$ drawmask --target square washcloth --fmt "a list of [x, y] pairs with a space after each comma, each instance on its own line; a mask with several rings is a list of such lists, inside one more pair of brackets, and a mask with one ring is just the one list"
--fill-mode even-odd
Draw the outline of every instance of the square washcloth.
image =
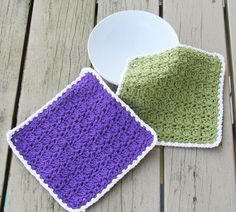
[[156, 144], [156, 135], [153, 129], [152, 129], [137, 117], [131, 109], [111, 91], [94, 71], [85, 69], [77, 80], [73, 82], [42, 108], [17, 127], [7, 133], [9, 144], [13, 151], [29, 171], [49, 192], [62, 207], [69, 211], [83, 211], [99, 199], [120, 179], [142, 159]]
[[225, 70], [223, 57], [216, 53], [209, 53], [202, 50], [187, 46], [181, 45], [181, 46], [165, 50], [161, 53], [143, 56], [132, 59], [129, 63], [121, 83], [118, 88], [117, 94], [124, 101], [148, 124], [158, 133], [158, 140], [157, 144], [167, 146], [196, 147], [205, 147], [209, 148], [218, 146], [221, 141], [222, 135], [223, 97], [223, 92], [224, 74]]

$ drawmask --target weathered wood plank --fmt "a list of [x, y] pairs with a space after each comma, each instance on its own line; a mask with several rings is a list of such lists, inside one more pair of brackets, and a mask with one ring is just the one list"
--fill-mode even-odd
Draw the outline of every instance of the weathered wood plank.
[[[22, 89], [19, 107], [18, 124], [53, 97], [60, 90], [79, 75], [81, 67], [90, 65], [87, 55], [86, 46], [89, 33], [94, 25], [95, 5], [95, 0], [91, 0], [85, 1], [81, 0], [75, 1], [53, 1], [43, 0], [34, 2], [33, 13], [32, 19], [24, 73]], [[8, 192], [8, 196], [5, 207], [5, 210], [10, 212], [14, 211], [25, 212], [60, 211], [64, 211], [52, 198], [44, 188], [33, 178], [14, 155], [12, 162], [9, 181]]]
[[121, 11], [124, 10], [145, 10], [153, 13], [159, 15], [159, 1], [157, 0], [148, 0], [150, 1], [142, 0], [137, 1], [133, 0], [98, 0], [98, 11], [97, 22], [98, 22], [107, 16], [115, 12]]
[[[134, 212], [143, 211], [160, 211], [160, 153], [159, 148], [155, 148], [142, 162], [121, 181], [108, 193], [97, 203], [88, 210], [91, 211], [111, 212], [119, 211], [136, 211]], [[142, 0], [138, 1], [134, 0], [123, 0], [119, 1], [115, 0], [99, 0], [98, 3], [98, 16], [97, 21], [99, 21], [106, 16], [118, 11], [130, 9], [143, 10], [149, 11], [159, 15], [159, 0], [149, 0], [151, 1]]]
[[29, 10], [29, 1], [20, 1], [14, 0], [12, 1], [8, 0], [6, 1], [1, 1], [0, 12], [0, 76], [0, 131], [0, 138], [1, 142], [0, 149], [0, 201], [1, 203], [3, 185], [6, 166], [8, 147], [6, 140], [5, 134], [7, 130], [11, 128], [12, 120], [17, 89], [18, 79], [19, 77], [21, 60], [24, 42], [25, 33]]
[[[165, 147], [164, 154], [164, 169], [165, 179], [164, 183], [165, 189], [165, 211], [202, 211], [236, 211], [236, 200], [235, 167], [233, 141], [229, 99], [229, 94], [228, 71], [225, 79], [224, 102], [224, 111], [223, 143], [220, 147], [213, 149], [195, 149], [169, 148]], [[165, 0], [164, 5], [163, 14], [165, 19], [175, 28], [179, 35], [181, 42], [187, 44], [206, 49], [210, 51], [216, 51], [221, 53], [226, 57], [226, 43], [223, 12], [222, 1], [210, 1], [202, 0], [198, 1], [190, 0], [185, 0], [181, 1], [175, 0]]]
[[[236, 119], [236, 12], [235, 14], [236, 8], [236, 1], [234, 0], [227, 0], [226, 4], [227, 10], [227, 19], [228, 23], [227, 24], [228, 30], [229, 36], [228, 34], [230, 48], [229, 48], [231, 56], [230, 59], [230, 63], [232, 66], [231, 74], [232, 92], [233, 105], [233, 109], [234, 115], [233, 113], [234, 121], [235, 123]], [[234, 132], [236, 135], [236, 125], [234, 122]]]

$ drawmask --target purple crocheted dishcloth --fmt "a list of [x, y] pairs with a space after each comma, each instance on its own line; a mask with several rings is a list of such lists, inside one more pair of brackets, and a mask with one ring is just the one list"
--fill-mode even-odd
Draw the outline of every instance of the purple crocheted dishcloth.
[[130, 108], [126, 105], [104, 84], [99, 76], [92, 71], [83, 71], [81, 77], [71, 84], [46, 105], [13, 130], [8, 132], [8, 140], [9, 144], [15, 153], [28, 169], [61, 205], [69, 211], [77, 211], [84, 210], [95, 202], [102, 196], [121, 178], [132, 168], [153, 148], [156, 143], [156, 137], [155, 132], [139, 119]]

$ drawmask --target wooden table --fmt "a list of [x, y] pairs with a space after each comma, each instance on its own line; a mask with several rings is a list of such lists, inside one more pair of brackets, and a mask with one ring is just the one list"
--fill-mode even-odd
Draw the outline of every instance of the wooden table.
[[[142, 212], [165, 211], [173, 212], [210, 211], [215, 212], [236, 211], [236, 186], [235, 155], [233, 137], [232, 116], [230, 98], [230, 88], [235, 86], [229, 84], [229, 74], [236, 70], [236, 41], [236, 4], [234, 0], [166, 0], [162, 1], [154, 0], [65, 0], [33, 0], [2, 0], [0, 6], [0, 124], [0, 188], [1, 212], [3, 208], [8, 212], [41, 212], [64, 211], [27, 171], [19, 161], [8, 149], [5, 137], [5, 132], [22, 121], [37, 109], [43, 105], [70, 82], [78, 76], [81, 68], [90, 64], [87, 54], [86, 45], [89, 34], [97, 21], [116, 11], [130, 9], [140, 9], [152, 12], [163, 17], [174, 27], [178, 34], [182, 43], [221, 53], [225, 56], [229, 68], [225, 79], [223, 143], [220, 147], [209, 150], [205, 149], [165, 148], [161, 149], [156, 147], [144, 160], [108, 193], [87, 211], [115, 212], [138, 211]], [[236, 77], [231, 73], [232, 83]]]

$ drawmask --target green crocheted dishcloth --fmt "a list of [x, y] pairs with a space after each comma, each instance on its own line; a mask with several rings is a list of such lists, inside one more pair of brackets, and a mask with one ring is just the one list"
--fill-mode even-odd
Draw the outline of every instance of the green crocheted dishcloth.
[[224, 70], [222, 60], [218, 54], [213, 54], [185, 46], [180, 46], [163, 52], [159, 54], [140, 57], [132, 60], [129, 64], [124, 76], [122, 83], [118, 89], [118, 95], [148, 124], [157, 132], [159, 138], [160, 144], [165, 145], [183, 146], [202, 147], [208, 144], [210, 148], [217, 145], [221, 142], [222, 108], [222, 97]]

